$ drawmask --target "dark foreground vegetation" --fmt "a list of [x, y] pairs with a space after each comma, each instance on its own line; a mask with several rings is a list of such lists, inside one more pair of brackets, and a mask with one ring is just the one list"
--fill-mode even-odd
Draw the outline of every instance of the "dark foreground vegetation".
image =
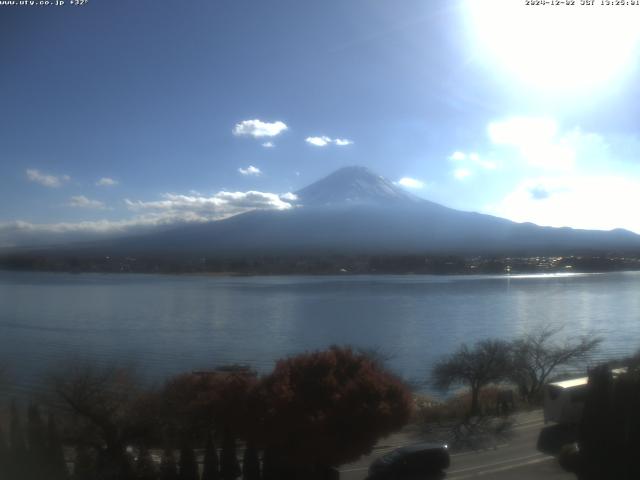
[[557, 368], [583, 360], [600, 342], [596, 339], [585, 338], [565, 343], [555, 342], [556, 329], [547, 328], [509, 342], [486, 340], [469, 347], [464, 345], [434, 366], [432, 381], [443, 390], [455, 384], [469, 387], [469, 391], [443, 402], [416, 402], [408, 387], [383, 367], [386, 359], [379, 351], [359, 351], [343, 346], [279, 360], [271, 374], [260, 376], [248, 367], [234, 366], [177, 375], [156, 388], [144, 387], [134, 370], [127, 368], [74, 365], [50, 376], [50, 394], [27, 406], [11, 405], [5, 418], [0, 417], [0, 478], [10, 480], [62, 479], [91, 480], [201, 480], [242, 478], [246, 480], [332, 479], [332, 468], [353, 461], [370, 451], [379, 439], [403, 427], [409, 420], [451, 425], [455, 440], [464, 440], [460, 435], [490, 425], [474, 419], [488, 415], [503, 414], [515, 407], [511, 384], [517, 387], [518, 404], [537, 405], [544, 384]]
[[614, 375], [609, 365], [602, 365], [590, 371], [584, 410], [578, 433], [578, 441], [574, 444], [565, 446], [560, 456], [561, 464], [568, 470], [577, 474], [579, 480], [599, 480], [603, 479], [636, 480], [640, 478], [640, 462], [637, 455], [640, 450], [640, 365], [640, 353], [626, 361], [627, 369], [625, 373]]
[[52, 377], [51, 396], [39, 406], [34, 403], [27, 407], [27, 416], [14, 402], [1, 425], [8, 435], [0, 434], [0, 477], [4, 480], [202, 480], [242, 478], [246, 480], [331, 479], [331, 467], [356, 459], [371, 450], [379, 438], [398, 430], [410, 420], [413, 403], [408, 387], [385, 369], [373, 355], [346, 348], [333, 347], [325, 351], [304, 354], [279, 361], [271, 374], [260, 377], [251, 369], [235, 366], [209, 371], [183, 374], [170, 379], [160, 388], [143, 388], [130, 369], [75, 366]]
[[138, 273], [191, 273], [252, 275], [297, 274], [509, 274], [628, 271], [640, 269], [640, 254], [589, 253], [582, 255], [560, 256], [530, 256], [526, 255], [498, 256], [413, 255], [349, 255], [329, 254], [266, 256], [259, 255], [235, 257], [192, 256], [180, 255], [152, 255], [142, 254], [134, 256], [23, 252], [0, 255], [0, 268], [19, 271]]
[[[469, 346], [463, 345], [432, 367], [432, 384], [446, 390], [454, 385], [469, 387], [443, 402], [412, 394], [410, 388], [385, 368], [386, 358], [378, 351], [362, 351], [343, 346], [281, 359], [270, 374], [261, 376], [248, 367], [236, 365], [176, 375], [157, 387], [144, 386], [132, 368], [75, 365], [50, 375], [50, 393], [25, 406], [7, 400], [7, 411], [0, 415], [0, 480], [237, 480], [327, 480], [336, 478], [335, 468], [369, 453], [378, 441], [410, 422], [434, 431], [455, 450], [483, 448], [478, 439], [508, 435], [509, 421], [502, 417], [521, 407], [539, 407], [544, 385], [558, 375], [560, 368], [583, 362], [598, 345], [599, 339], [586, 337], [563, 342], [556, 340], [557, 329], [547, 327], [508, 342], [488, 339]], [[640, 356], [621, 362], [629, 366], [626, 374], [613, 377], [608, 366], [591, 369], [586, 403], [577, 443], [565, 447], [560, 456], [561, 464], [586, 480], [609, 478], [638, 479], [640, 473], [634, 456], [640, 446], [640, 417], [635, 413], [640, 400]], [[6, 373], [0, 369], [0, 387]]]

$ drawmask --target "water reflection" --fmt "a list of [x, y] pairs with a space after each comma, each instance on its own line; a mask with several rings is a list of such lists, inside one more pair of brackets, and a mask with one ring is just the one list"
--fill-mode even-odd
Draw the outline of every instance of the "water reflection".
[[640, 320], [640, 273], [618, 273], [594, 275], [511, 276], [407, 276], [222, 278], [199, 276], [110, 275], [78, 275], [0, 272], [0, 352], [19, 366], [24, 383], [32, 386], [41, 367], [71, 355], [90, 356], [106, 362], [116, 358], [134, 361], [154, 379], [180, 371], [228, 363], [249, 363], [261, 371], [268, 371], [278, 357], [337, 343], [367, 348], [380, 347], [394, 356], [391, 366], [408, 379], [423, 380], [435, 359], [450, 352], [460, 343], [490, 337], [512, 338], [546, 325], [565, 326], [561, 334], [569, 337], [593, 331], [604, 336], [603, 355], [624, 355], [639, 347]]

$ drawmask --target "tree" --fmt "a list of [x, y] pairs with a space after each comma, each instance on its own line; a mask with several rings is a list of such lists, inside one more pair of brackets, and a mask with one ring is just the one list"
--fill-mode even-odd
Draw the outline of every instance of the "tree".
[[189, 445], [183, 445], [180, 451], [179, 470], [179, 480], [198, 480], [198, 467], [194, 450]]
[[53, 385], [62, 409], [73, 418], [76, 429], [76, 441], [85, 445], [93, 445], [98, 453], [96, 467], [100, 474], [113, 476], [117, 478], [125, 478], [131, 474], [131, 462], [125, 450], [127, 444], [143, 435], [138, 425], [141, 417], [137, 403], [142, 397], [139, 388], [139, 383], [130, 368], [108, 366], [98, 367], [88, 364], [74, 366], [63, 373], [53, 376]]
[[9, 447], [6, 442], [3, 430], [2, 429], [2, 425], [0, 425], [0, 478], [5, 478], [9, 477], [9, 462], [10, 456]]
[[212, 428], [213, 418], [209, 397], [211, 393], [210, 381], [204, 376], [189, 374], [182, 374], [168, 380], [161, 393], [162, 403], [162, 416], [165, 426], [166, 434], [174, 441], [180, 443], [186, 438], [191, 440], [196, 439]]
[[240, 476], [241, 470], [236, 451], [236, 440], [238, 436], [248, 439], [248, 433], [251, 429], [249, 400], [257, 384], [257, 373], [253, 370], [241, 365], [230, 365], [218, 368], [211, 377], [212, 385], [216, 393], [212, 399], [212, 407], [214, 424], [216, 428], [222, 435], [222, 446], [220, 462], [220, 477], [224, 480], [234, 480]]
[[240, 466], [237, 458], [235, 437], [230, 429], [226, 428], [223, 432], [223, 442], [222, 446], [220, 475], [223, 480], [234, 480], [240, 476], [241, 472]]
[[27, 436], [29, 452], [29, 468], [33, 477], [37, 479], [44, 477], [48, 472], [46, 428], [37, 405], [32, 404], [28, 406], [27, 415]]
[[222, 449], [220, 461], [220, 478], [232, 480], [238, 477], [241, 472], [236, 453], [236, 437], [246, 437], [250, 422], [248, 402], [252, 391], [257, 383], [257, 374], [252, 370], [242, 366], [231, 365], [214, 370], [180, 375], [168, 381], [163, 390], [163, 409], [169, 428], [181, 442], [188, 441], [196, 445], [215, 428], [222, 440]]
[[178, 474], [177, 467], [174, 455], [172, 449], [164, 449], [161, 459], [160, 472], [160, 480], [178, 480]]
[[49, 412], [47, 424], [47, 460], [49, 475], [52, 480], [63, 480], [67, 478], [68, 474], [63, 446], [59, 435], [54, 415]]
[[28, 469], [27, 450], [24, 439], [23, 431], [21, 426], [19, 409], [15, 401], [12, 400], [10, 412], [10, 430], [9, 434], [10, 440], [10, 473], [16, 479], [25, 477]]
[[95, 458], [87, 447], [82, 445], [76, 445], [75, 452], [75, 457], [73, 473], [73, 480], [93, 480], [96, 478], [95, 471]]
[[253, 439], [266, 448], [264, 478], [276, 478], [273, 473], [283, 466], [296, 471], [299, 477], [309, 479], [325, 474], [330, 467], [354, 460], [371, 450], [379, 438], [399, 429], [409, 420], [412, 408], [412, 399], [408, 388], [397, 378], [364, 354], [355, 352], [350, 348], [333, 346], [327, 350], [303, 354], [279, 361], [272, 374], [264, 379], [253, 395], [251, 412], [257, 415], [253, 418], [255, 429]]
[[6, 388], [6, 384], [9, 376], [9, 371], [8, 366], [4, 363], [0, 363], [0, 392], [1, 392]]
[[121, 455], [113, 452], [113, 451], [105, 448], [97, 449], [96, 464], [96, 472], [98, 480], [134, 480], [134, 462], [132, 457], [128, 451], [123, 452]]
[[245, 447], [243, 458], [242, 480], [260, 480], [260, 464], [257, 450], [253, 444], [249, 442]]
[[456, 352], [436, 363], [432, 370], [432, 379], [436, 387], [445, 390], [455, 384], [461, 384], [469, 386], [471, 390], [471, 400], [470, 415], [476, 415], [480, 414], [479, 397], [480, 389], [490, 383], [500, 381], [507, 376], [509, 364], [509, 355], [510, 349], [508, 343], [500, 340], [483, 340], [476, 343], [472, 350], [465, 344], [461, 345]]
[[202, 476], [202, 480], [220, 480], [219, 469], [219, 464], [218, 457], [215, 445], [212, 434], [209, 432], [207, 436], [207, 441], [205, 450], [203, 472]]
[[144, 445], [139, 448], [138, 455], [135, 464], [135, 480], [156, 480], [158, 477], [158, 471], [148, 448]]
[[511, 364], [509, 370], [509, 379], [516, 384], [523, 399], [532, 402], [539, 398], [543, 387], [553, 372], [559, 367], [582, 361], [597, 348], [601, 342], [601, 338], [593, 338], [583, 337], [573, 341], [567, 341], [563, 344], [555, 343], [554, 338], [561, 329], [545, 326], [536, 333], [528, 334], [519, 339], [514, 340], [511, 344]]

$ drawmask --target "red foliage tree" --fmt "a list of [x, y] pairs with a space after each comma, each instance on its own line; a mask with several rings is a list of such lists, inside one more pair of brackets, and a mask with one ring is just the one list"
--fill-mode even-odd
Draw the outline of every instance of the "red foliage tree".
[[386, 370], [374, 359], [364, 353], [355, 352], [351, 349], [334, 346], [327, 350], [304, 354], [279, 361], [272, 374], [265, 378], [257, 390], [252, 410], [260, 418], [255, 418], [255, 438], [272, 453], [276, 451], [280, 462], [296, 469], [322, 470], [354, 460], [371, 450], [379, 438], [394, 432], [406, 424], [411, 415], [412, 401], [409, 389], [397, 378]]
[[210, 433], [207, 437], [207, 441], [205, 449], [203, 471], [202, 476], [202, 480], [220, 480], [219, 467], [219, 461], [217, 452], [214, 441]]
[[166, 383], [163, 394], [166, 416], [176, 429], [180, 430], [192, 439], [195, 434], [201, 434], [203, 440], [212, 428], [222, 434], [225, 430], [229, 430], [235, 435], [244, 436], [244, 432], [248, 429], [247, 418], [248, 401], [251, 391], [257, 383], [257, 374], [252, 370], [236, 367], [228, 367], [224, 369], [205, 372], [198, 372], [179, 375]]
[[211, 402], [211, 397], [215, 394], [210, 379], [204, 376], [189, 374], [181, 374], [169, 380], [162, 391], [162, 416], [166, 425], [166, 434], [175, 441], [181, 442], [186, 439], [194, 441], [211, 429], [213, 425], [213, 414]]
[[250, 430], [250, 418], [248, 414], [248, 401], [257, 382], [257, 376], [254, 371], [243, 367], [231, 366], [212, 371], [191, 373], [178, 376], [167, 383], [164, 392], [165, 403], [168, 418], [172, 418], [173, 430], [185, 441], [199, 442], [214, 429], [222, 439], [223, 446], [220, 461], [220, 477], [226, 480], [232, 480], [238, 477], [241, 472], [235, 447], [237, 437], [245, 438]]

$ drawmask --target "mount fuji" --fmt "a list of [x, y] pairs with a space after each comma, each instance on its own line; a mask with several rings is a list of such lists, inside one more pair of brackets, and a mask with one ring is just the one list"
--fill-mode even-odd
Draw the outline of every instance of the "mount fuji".
[[280, 211], [256, 210], [213, 222], [186, 225], [166, 231], [102, 242], [90, 248], [106, 253], [139, 255], [143, 254], [248, 255], [354, 253], [406, 253], [483, 255], [488, 254], [537, 255], [640, 251], [640, 236], [625, 230], [600, 231], [545, 227], [527, 223], [519, 223], [488, 215], [452, 209], [415, 196], [366, 168], [355, 166], [341, 169], [297, 192], [293, 208]]

